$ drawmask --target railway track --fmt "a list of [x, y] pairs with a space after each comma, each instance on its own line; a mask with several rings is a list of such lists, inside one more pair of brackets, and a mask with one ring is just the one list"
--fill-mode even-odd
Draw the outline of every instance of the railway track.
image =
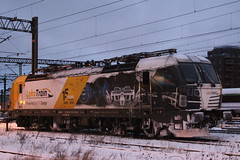
[[0, 149], [0, 153], [7, 154], [9, 154], [14, 155], [19, 157], [19, 156], [27, 158], [32, 158], [39, 159], [43, 158], [43, 157], [36, 155], [22, 153], [9, 151], [1, 150]]
[[225, 122], [227, 123], [222, 124], [222, 127], [216, 128], [211, 129], [210, 132], [215, 133], [219, 133], [234, 134], [240, 134], [240, 119], [238, 118], [233, 118], [233, 120], [229, 122]]
[[[109, 135], [103, 134], [97, 131], [98, 130], [93, 130], [87, 131], [89, 130], [83, 130], [77, 133], [62, 132], [44, 131], [34, 131], [33, 129], [33, 132], [37, 132], [36, 138], [39, 137], [53, 139], [58, 139], [69, 140], [69, 137], [59, 137], [45, 136], [44, 133], [48, 134], [49, 133], [54, 133], [52, 134], [59, 133], [68, 134], [73, 136], [75, 135], [92, 136], [96, 136], [111, 137], [126, 138], [144, 140], [157, 140], [173, 142], [186, 143], [202, 144], [207, 145], [219, 145], [219, 143], [220, 143], [224, 144], [230, 142], [221, 140], [213, 139], [206, 137], [207, 138], [202, 137], [196, 138], [159, 138], [155, 139], [153, 138], [149, 138], [145, 136], [141, 136], [137, 138], [133, 138], [132, 135], [120, 136]], [[240, 128], [236, 128], [230, 127], [229, 126], [224, 128], [212, 130], [209, 132], [216, 133], [220, 133], [233, 134], [240, 133]], [[22, 129], [13, 129], [23, 132], [30, 132], [20, 128]], [[240, 140], [239, 142], [235, 142], [235, 143], [239, 143], [240, 146]], [[85, 140], [88, 141], [90, 140]]]
[[219, 129], [210, 130], [211, 133], [218, 133], [233, 134], [240, 134], [240, 128], [236, 128], [232, 127], [231, 128], [227, 128]]
[[[104, 135], [100, 135], [96, 133], [71, 133], [57, 132], [27, 131], [20, 129], [10, 129], [9, 134], [26, 134], [29, 139], [27, 141], [33, 142], [36, 141], [47, 141], [57, 145], [60, 144], [65, 144], [67, 148], [68, 144], [78, 147], [79, 145], [83, 148], [91, 148], [95, 151], [101, 150], [105, 152], [137, 154], [140, 153], [147, 155], [150, 155], [154, 157], [166, 157], [170, 160], [171, 155], [177, 155], [179, 160], [184, 159], [200, 159], [210, 159], [209, 156], [213, 159], [223, 159], [225, 158], [240, 159], [240, 141], [232, 142], [233, 141], [210, 139], [203, 138], [193, 139], [157, 139], [137, 138], [114, 136]], [[20, 153], [15, 151], [10, 151], [0, 150], [0, 154], [8, 154], [38, 159], [44, 159], [45, 155], [41, 155], [26, 154], [31, 152]], [[52, 145], [51, 148], [55, 148]]]
[[[145, 152], [149, 152], [157, 154], [159, 153], [173, 151], [184, 153], [197, 153], [201, 154], [207, 152], [205, 153], [210, 153], [207, 149], [213, 146], [219, 148], [224, 148], [229, 147], [233, 144], [231, 141], [211, 139], [202, 138], [188, 139], [158, 139], [160, 140], [141, 138], [140, 139], [125, 137], [111, 136], [91, 134], [66, 134], [69, 136], [48, 136], [48, 132], [38, 132], [36, 138], [47, 138], [52, 141], [55, 140], [69, 140], [74, 141], [77, 143], [81, 143], [81, 145], [90, 146], [94, 148], [107, 148], [113, 150], [128, 150], [135, 151], [144, 150]], [[237, 152], [229, 151], [224, 151], [220, 154], [227, 156], [232, 156], [240, 158], [240, 154], [238, 151], [240, 151], [240, 147], [239, 147]], [[240, 146], [240, 143], [240, 142], [234, 142], [235, 146]], [[151, 144], [151, 141], [155, 142], [159, 141], [160, 143]], [[181, 147], [185, 145], [187, 147]], [[162, 145], [167, 144], [169, 145]], [[191, 147], [188, 146], [191, 145]], [[198, 147], [201, 146], [201, 148]], [[215, 150], [212, 151], [215, 152]]]

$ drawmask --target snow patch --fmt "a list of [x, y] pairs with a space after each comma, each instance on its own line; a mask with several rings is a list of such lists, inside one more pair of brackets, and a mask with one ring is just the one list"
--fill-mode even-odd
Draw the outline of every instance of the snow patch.
[[13, 123], [9, 124], [10, 131], [5, 132], [5, 123], [0, 123], [0, 154], [1, 160], [30, 158], [35, 159], [108, 159], [112, 160], [133, 159], [138, 159], [143, 160], [148, 159], [157, 160], [161, 159], [176, 160], [183, 160], [187, 159], [191, 160], [200, 159], [239, 159], [240, 155], [239, 153], [240, 147], [240, 135], [230, 134], [211, 133], [211, 139], [220, 140], [222, 141], [212, 141], [206, 142], [178, 140], [169, 140], [141, 139], [125, 138], [113, 136], [96, 135], [76, 134], [65, 133], [47, 132], [28, 131], [20, 130], [23, 128], [19, 128]]

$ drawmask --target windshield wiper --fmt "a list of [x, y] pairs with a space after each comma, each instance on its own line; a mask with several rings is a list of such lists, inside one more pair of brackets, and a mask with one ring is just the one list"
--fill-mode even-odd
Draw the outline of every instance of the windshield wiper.
[[197, 67], [202, 76], [202, 79], [203, 77], [206, 81], [206, 77], [210, 82], [212, 87], [215, 87], [216, 86], [213, 79], [212, 79], [210, 75], [209, 77], [209, 75], [206, 71], [201, 68], [201, 66], [197, 65]]
[[202, 71], [209, 80], [210, 80], [211, 84], [212, 87], [216, 87], [216, 86], [213, 80], [209, 75], [208, 73], [203, 70]]

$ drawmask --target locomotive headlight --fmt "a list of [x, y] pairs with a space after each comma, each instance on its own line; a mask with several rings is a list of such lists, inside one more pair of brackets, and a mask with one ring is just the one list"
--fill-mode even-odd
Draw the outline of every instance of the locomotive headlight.
[[198, 89], [195, 89], [194, 92], [194, 96], [198, 96], [197, 97], [201, 94], [200, 93]]
[[20, 100], [20, 104], [25, 104], [25, 100]]
[[227, 121], [231, 121], [232, 119], [232, 112], [230, 111], [224, 111], [223, 114], [223, 119]]
[[180, 95], [179, 98], [179, 106], [182, 107], [187, 107], [187, 96], [184, 95]]
[[202, 112], [195, 112], [197, 113], [193, 113], [192, 116], [192, 122], [194, 123], [198, 123], [203, 121], [204, 119], [204, 113]]

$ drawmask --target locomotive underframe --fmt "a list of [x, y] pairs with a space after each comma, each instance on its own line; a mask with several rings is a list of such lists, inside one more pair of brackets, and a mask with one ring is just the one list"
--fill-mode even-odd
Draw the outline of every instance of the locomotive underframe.
[[128, 108], [120, 108], [118, 109], [70, 109], [41, 109], [37, 110], [35, 109], [19, 109], [15, 110], [10, 113], [12, 118], [15, 119], [19, 127], [24, 127], [27, 129], [39, 129], [62, 130], [76, 131], [80, 129], [91, 128], [97, 129], [101, 132], [107, 132], [116, 135], [123, 135], [129, 132], [133, 133], [135, 135], [139, 135], [143, 133], [149, 137], [162, 136], [167, 136], [172, 135], [178, 137], [204, 136], [208, 136], [207, 127], [212, 127], [216, 125], [220, 117], [223, 117], [223, 112], [218, 110], [214, 111], [177, 111], [178, 110], [165, 112], [165, 110], [148, 108], [144, 109]]

